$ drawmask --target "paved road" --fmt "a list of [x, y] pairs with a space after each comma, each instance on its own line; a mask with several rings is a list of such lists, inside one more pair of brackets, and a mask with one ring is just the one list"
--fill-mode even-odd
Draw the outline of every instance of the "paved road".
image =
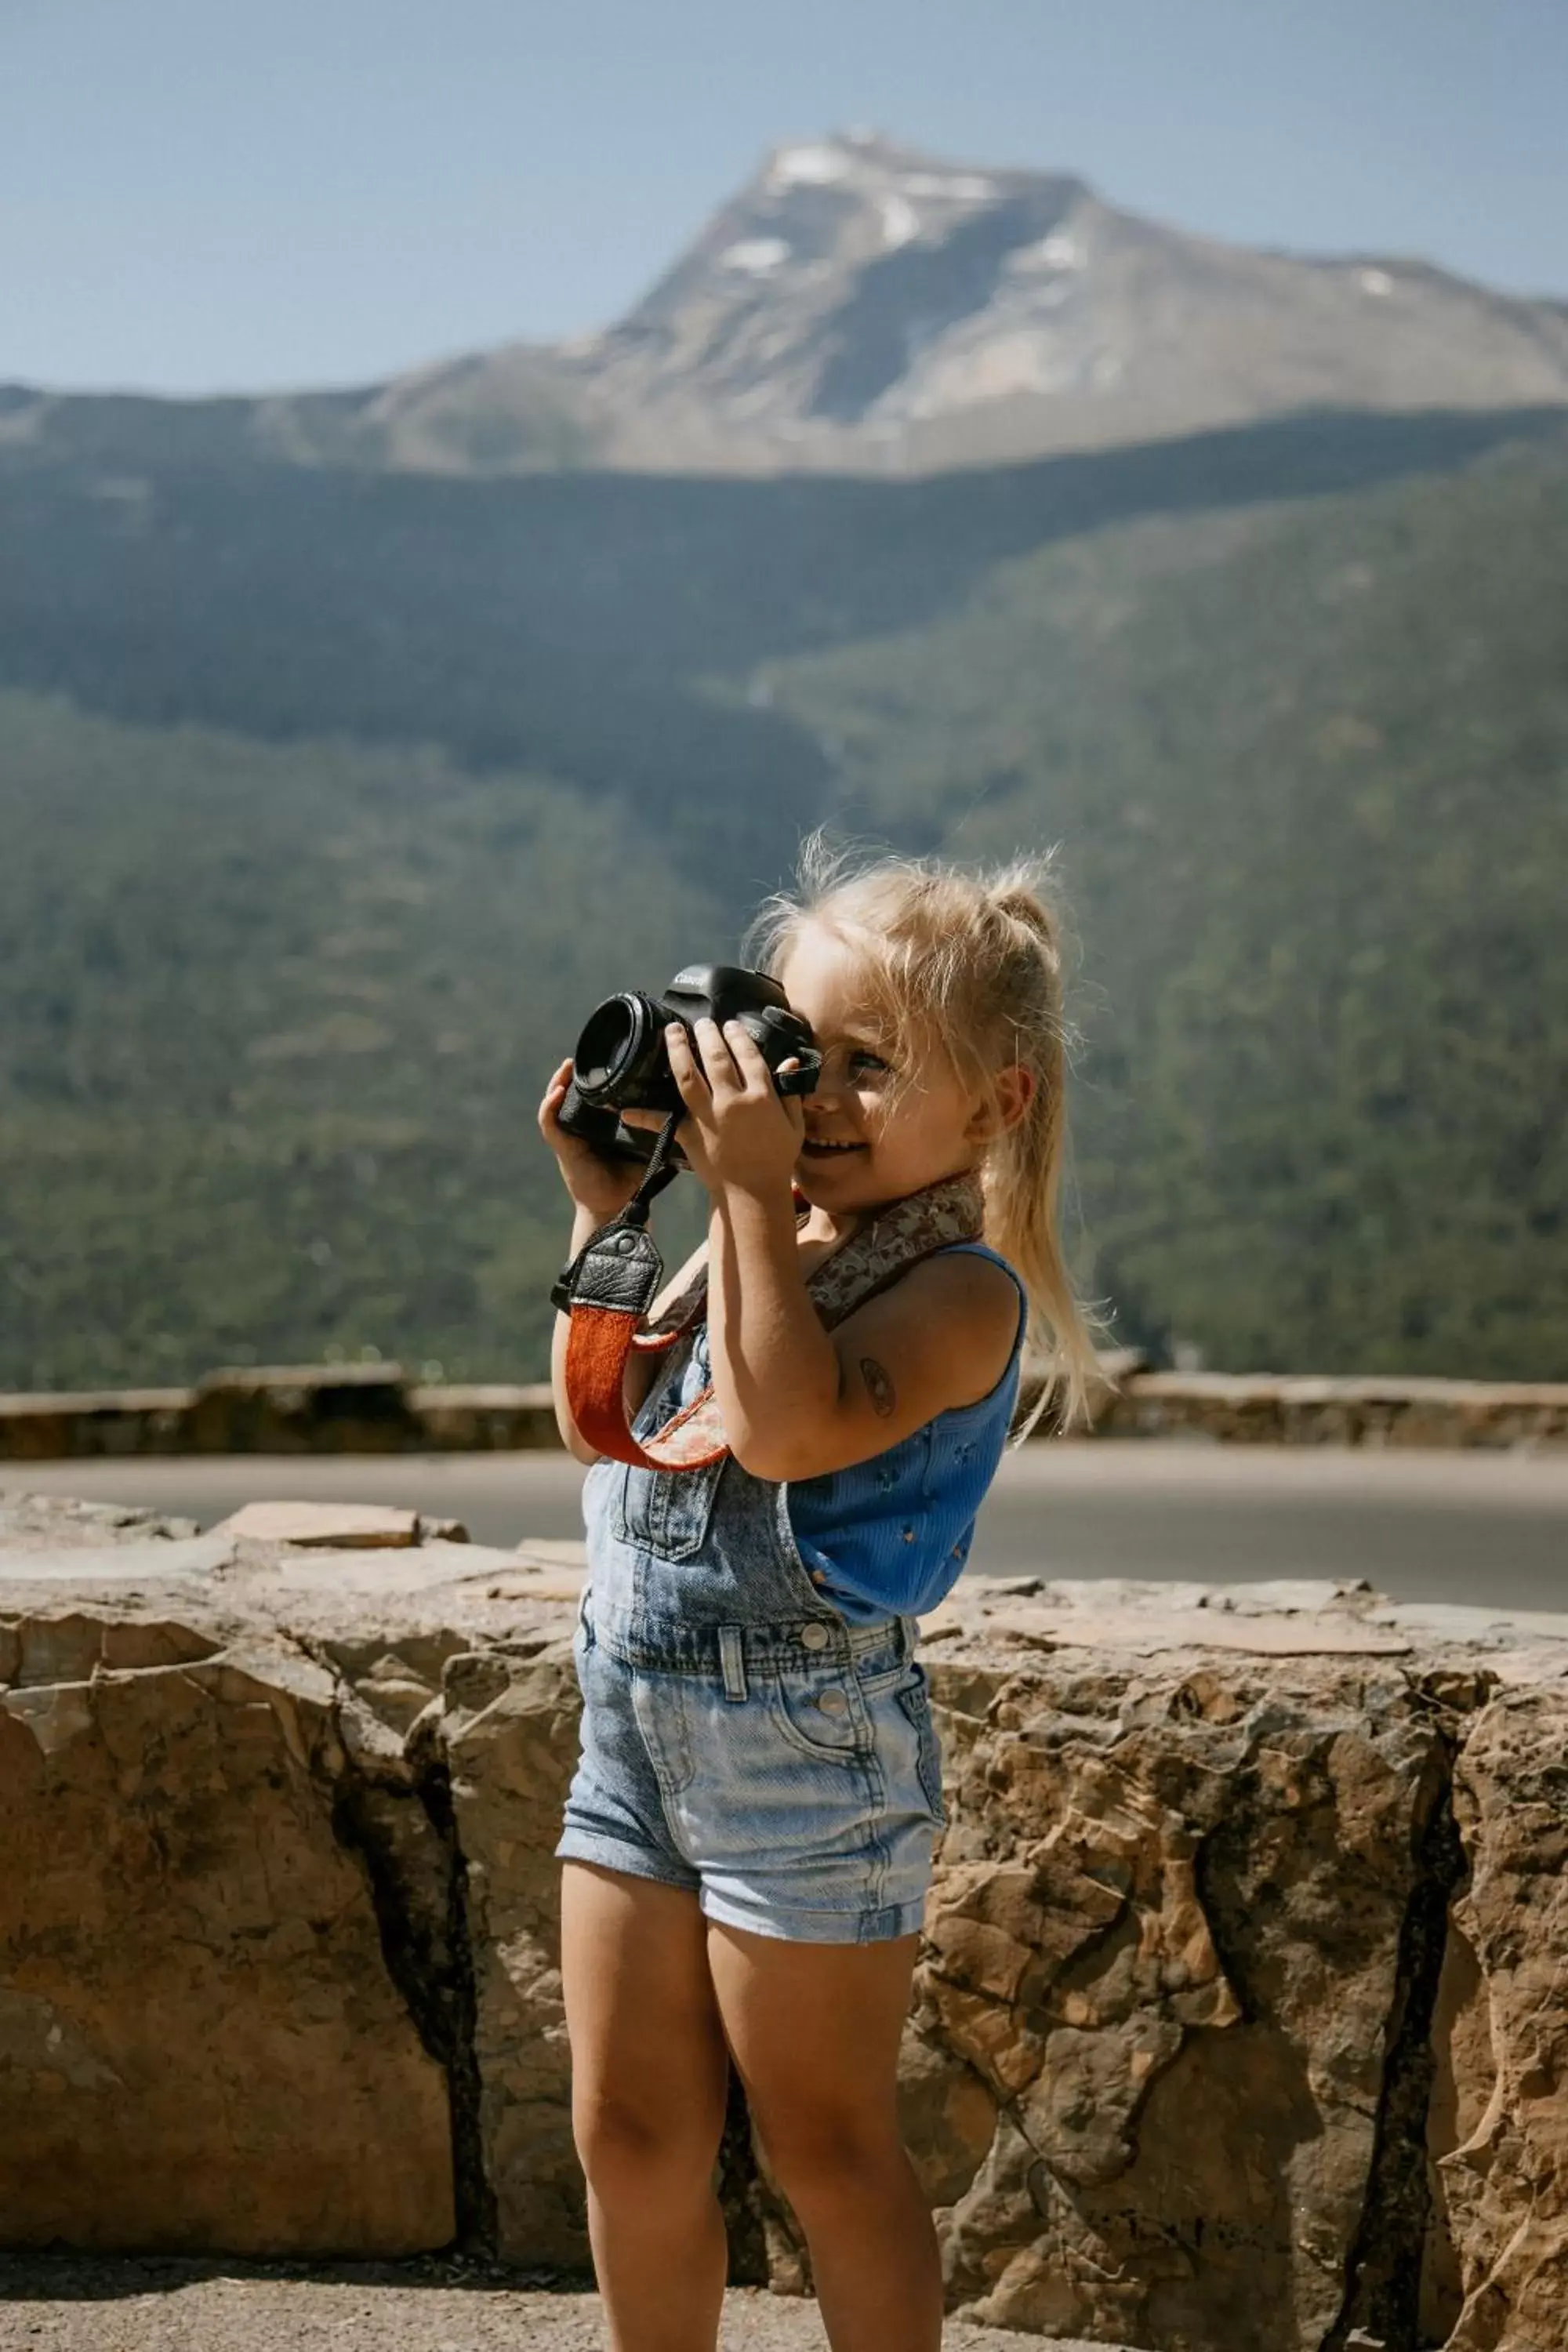
[[[1128, 1441], [1070, 1444], [1033, 1444], [1005, 1460], [981, 1520], [972, 1573], [1236, 1580], [1279, 1576], [1360, 1575], [1396, 1597], [1568, 1611], [1568, 1454], [1387, 1453]], [[0, 1485], [153, 1505], [210, 1524], [244, 1501], [267, 1497], [380, 1501], [461, 1517], [475, 1540], [510, 1546], [522, 1538], [579, 1535], [579, 1467], [562, 1454], [390, 1457], [242, 1458], [0, 1465]]]

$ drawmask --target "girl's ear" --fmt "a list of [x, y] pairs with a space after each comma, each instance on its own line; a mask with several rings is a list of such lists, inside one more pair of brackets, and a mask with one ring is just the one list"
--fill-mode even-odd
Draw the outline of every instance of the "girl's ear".
[[996, 1075], [992, 1102], [983, 1105], [971, 1119], [965, 1132], [970, 1140], [988, 1141], [1016, 1126], [1026, 1116], [1034, 1098], [1037, 1084], [1036, 1074], [1022, 1064], [1012, 1064]]

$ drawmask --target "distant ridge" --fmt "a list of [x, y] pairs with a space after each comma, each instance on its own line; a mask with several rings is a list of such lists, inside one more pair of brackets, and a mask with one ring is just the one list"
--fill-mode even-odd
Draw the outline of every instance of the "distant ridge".
[[0, 460], [100, 454], [125, 462], [180, 441], [184, 454], [473, 476], [581, 468], [765, 475], [795, 470], [915, 474], [1154, 440], [1307, 409], [1508, 408], [1568, 403], [1568, 305], [1506, 297], [1420, 262], [1370, 256], [1310, 258], [1224, 245], [1114, 208], [1074, 175], [957, 164], [861, 131], [779, 147], [632, 310], [605, 332], [556, 346], [515, 344], [346, 394], [188, 403], [118, 400], [0, 389]]

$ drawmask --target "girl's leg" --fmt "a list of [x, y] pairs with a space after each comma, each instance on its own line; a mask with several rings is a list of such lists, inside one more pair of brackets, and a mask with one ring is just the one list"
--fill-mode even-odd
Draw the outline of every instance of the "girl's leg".
[[777, 1940], [710, 1922], [709, 1960], [725, 2028], [768, 2160], [805, 2231], [823, 2320], [834, 2352], [939, 2352], [942, 2316], [942, 2279], [932, 2223], [900, 2138], [896, 2105], [897, 2063], [918, 1937], [853, 1947]]
[[562, 1954], [564, 2004], [572, 2052], [574, 2131], [587, 2180], [591, 2242], [615, 2352], [714, 2352], [727, 2268], [725, 2231], [712, 2181], [727, 2104], [728, 2054], [709, 1971], [703, 1923], [694, 1894], [570, 1860], [563, 1864]]

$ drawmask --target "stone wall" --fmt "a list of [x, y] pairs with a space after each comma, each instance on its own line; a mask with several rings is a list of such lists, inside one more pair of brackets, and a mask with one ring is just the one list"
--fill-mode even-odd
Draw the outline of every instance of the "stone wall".
[[[945, 1749], [948, 1815], [905, 2046], [905, 2124], [940, 2228], [952, 2307], [1005, 2327], [1173, 2352], [1560, 2351], [1568, 2305], [1568, 1619], [1389, 1605], [1360, 1585], [1073, 1586], [969, 1580], [923, 1630]], [[569, 1636], [579, 1579], [556, 1548], [494, 1553], [369, 1518], [361, 1551], [342, 1515], [282, 1544], [245, 1519], [205, 1536], [128, 1513], [11, 1500], [0, 1555], [0, 2242], [283, 2253], [400, 2252], [459, 2242], [531, 2268], [585, 2261], [581, 2185], [571, 2147], [551, 1847], [576, 1738]], [[809, 2283], [804, 2247], [741, 2128], [731, 2137], [726, 2189], [739, 2269], [790, 2292]]]
[[[354, 1454], [554, 1449], [560, 1443], [548, 1384], [421, 1385], [393, 1364], [255, 1368], [216, 1371], [190, 1389], [0, 1396], [0, 1462], [107, 1458], [132, 1454]], [[1110, 1437], [1188, 1437], [1237, 1443], [1421, 1447], [1568, 1444], [1568, 1385], [1158, 1372], [1126, 1355], [1107, 1360], [1091, 1433]]]
[[1096, 1435], [1156, 1437], [1182, 1435], [1234, 1443], [1406, 1447], [1506, 1447], [1518, 1444], [1568, 1444], [1568, 1384], [1168, 1372], [1137, 1370], [1109, 1391], [1094, 1424]]

